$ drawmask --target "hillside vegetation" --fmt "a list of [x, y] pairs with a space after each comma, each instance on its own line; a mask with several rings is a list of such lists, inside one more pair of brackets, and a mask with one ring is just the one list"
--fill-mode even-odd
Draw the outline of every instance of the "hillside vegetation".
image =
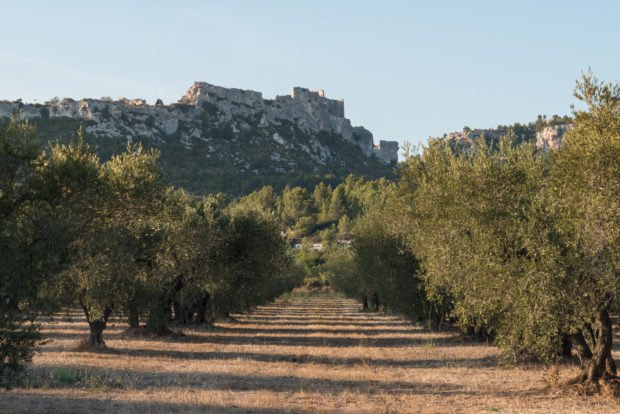
[[18, 117], [22, 120], [28, 120], [37, 127], [39, 141], [44, 145], [57, 142], [67, 144], [77, 139], [77, 131], [81, 128], [81, 135], [103, 161], [122, 153], [128, 143], [141, 144], [146, 150], [156, 148], [160, 153], [159, 162], [173, 184], [198, 194], [205, 194], [221, 192], [234, 196], [244, 195], [265, 185], [270, 185], [279, 191], [287, 185], [311, 187], [322, 181], [335, 185], [351, 174], [374, 179], [382, 177], [393, 178], [398, 146], [397, 142], [381, 141], [375, 147], [372, 133], [362, 127], [354, 127], [344, 115], [344, 101], [325, 98], [323, 91], [310, 91], [304, 88], [293, 88], [291, 95], [279, 96], [272, 100], [263, 99], [260, 92], [224, 88], [197, 81], [177, 103], [148, 105], [142, 99], [113, 101], [109, 98], [73, 100], [55, 98], [43, 104], [25, 104], [20, 101], [12, 102], [0, 101], [0, 118]]

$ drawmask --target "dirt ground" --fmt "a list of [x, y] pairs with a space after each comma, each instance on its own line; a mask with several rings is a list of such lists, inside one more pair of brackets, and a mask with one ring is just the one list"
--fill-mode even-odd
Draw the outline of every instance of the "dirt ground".
[[[57, 316], [43, 325], [43, 333], [47, 339], [34, 360], [26, 386], [0, 393], [0, 413], [159, 413], [178, 412], [201, 413], [287, 413], [291, 412], [362, 413], [559, 412], [620, 413], [620, 401], [612, 397], [569, 394], [547, 387], [557, 379], [567, 378], [578, 371], [571, 365], [560, 366], [559, 371], [539, 366], [504, 367], [497, 364], [498, 349], [494, 346], [463, 341], [457, 332], [430, 333], [395, 316], [362, 313], [360, 304], [351, 300], [326, 297], [280, 299], [247, 315], [234, 315], [234, 319], [210, 329], [188, 329], [183, 336], [166, 338], [128, 337], [123, 334], [126, 325], [117, 320], [103, 335], [110, 350], [104, 353], [78, 352], [75, 345], [89, 332], [83, 315], [76, 311]], [[620, 359], [617, 339], [614, 356]]]

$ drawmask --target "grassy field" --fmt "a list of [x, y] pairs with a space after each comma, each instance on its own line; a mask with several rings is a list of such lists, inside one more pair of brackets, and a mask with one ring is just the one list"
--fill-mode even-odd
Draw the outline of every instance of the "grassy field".
[[[47, 340], [36, 357], [26, 386], [0, 394], [0, 412], [92, 413], [173, 412], [280, 413], [297, 412], [402, 413], [487, 412], [620, 412], [620, 401], [612, 397], [569, 394], [547, 387], [558, 378], [563, 379], [575, 374], [577, 368], [567, 365], [555, 370], [537, 366], [502, 367], [497, 364], [498, 349], [493, 346], [463, 341], [457, 332], [430, 333], [397, 317], [363, 313], [356, 301], [326, 297], [284, 298], [247, 315], [235, 315], [234, 319], [210, 329], [185, 330], [184, 335], [172, 338], [125, 337], [126, 324], [115, 322], [104, 332], [110, 352], [94, 353], [76, 351], [77, 342], [89, 332], [83, 315], [76, 311], [58, 316], [42, 325]], [[614, 358], [620, 359], [616, 339]]]

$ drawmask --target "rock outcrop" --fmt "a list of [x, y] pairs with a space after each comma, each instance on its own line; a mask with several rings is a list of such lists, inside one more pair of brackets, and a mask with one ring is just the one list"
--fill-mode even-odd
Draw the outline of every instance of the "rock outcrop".
[[[290, 95], [276, 96], [274, 100], [263, 99], [261, 92], [229, 88], [223, 88], [204, 82], [196, 82], [180, 100], [180, 103], [199, 107], [204, 102], [217, 106], [222, 112], [225, 119], [229, 120], [239, 117], [246, 117], [259, 116], [262, 125], [272, 124], [280, 125], [283, 120], [291, 122], [307, 132], [316, 133], [322, 131], [327, 131], [341, 135], [344, 140], [358, 146], [366, 156], [377, 154], [373, 146], [373, 137], [371, 132], [362, 127], [353, 127], [349, 119], [344, 117], [344, 101], [325, 98], [324, 90], [312, 91], [305, 88], [293, 87]], [[391, 145], [383, 146], [392, 151], [396, 148], [394, 153], [382, 153], [378, 158], [382, 160], [397, 159], [397, 142], [393, 141]]]
[[505, 131], [502, 131], [490, 129], [483, 129], [485, 130], [480, 130], [457, 132], [453, 132], [445, 135], [441, 140], [452, 147], [457, 146], [468, 152], [472, 147], [474, 143], [479, 137], [484, 136], [486, 140], [500, 141], [498, 140], [509, 132]]
[[[49, 102], [44, 105], [18, 102], [0, 102], [0, 118], [16, 115], [23, 119], [68, 117], [88, 121], [86, 132], [97, 136], [110, 137], [124, 137], [128, 140], [144, 136], [159, 142], [178, 132], [180, 123], [190, 126], [182, 132], [182, 141], [190, 149], [194, 140], [209, 140], [209, 136], [204, 136], [201, 122], [206, 114], [214, 125], [231, 125], [231, 140], [242, 130], [250, 130], [252, 120], [258, 120], [258, 127], [281, 126], [287, 122], [311, 136], [324, 132], [340, 135], [342, 140], [360, 148], [366, 157], [374, 155], [384, 163], [397, 162], [398, 143], [394, 141], [382, 141], [374, 148], [372, 133], [362, 127], [354, 127], [344, 115], [344, 101], [325, 98], [324, 90], [314, 91], [299, 87], [293, 88], [290, 95], [276, 96], [274, 100], [264, 99], [260, 92], [215, 86], [205, 82], [195, 82], [177, 104], [165, 105], [159, 100], [153, 105], [148, 105], [145, 100], [120, 98], [117, 102], [107, 99], [83, 99], [79, 101], [67, 98], [60, 101]], [[305, 146], [321, 160], [321, 150], [312, 151], [318, 145], [309, 141]]]
[[567, 130], [573, 125], [567, 124], [560, 125], [548, 126], [542, 130], [536, 133], [536, 146], [546, 152], [550, 150], [556, 150], [562, 145], [563, 137]]
[[127, 142], [140, 143], [147, 148], [158, 148], [161, 154], [160, 162], [171, 174], [172, 183], [200, 193], [223, 192], [233, 195], [244, 194], [268, 184], [278, 188], [288, 185], [310, 185], [322, 180], [341, 180], [350, 174], [361, 175], [369, 178], [392, 177], [394, 173], [393, 165], [397, 160], [398, 142], [382, 141], [375, 147], [372, 133], [361, 126], [353, 126], [345, 116], [344, 101], [325, 98], [325, 92], [296, 87], [287, 95], [265, 100], [260, 92], [220, 87], [203, 82], [195, 82], [177, 103], [164, 104], [159, 98], [152, 106], [142, 99], [54, 99], [44, 104], [0, 101], [0, 118], [12, 116], [27, 119], [36, 124], [42, 144], [59, 141], [65, 143], [75, 139], [77, 130], [82, 126], [88, 144], [94, 146], [101, 158], [105, 159], [124, 150]]
[[[566, 131], [570, 130], [571, 124], [548, 125], [541, 130], [535, 131], [534, 126], [521, 126], [523, 130], [521, 134], [515, 134], [518, 141], [534, 142], [537, 148], [545, 152], [558, 149], [562, 144], [563, 137]], [[469, 131], [455, 132], [447, 134], [439, 140], [453, 147], [457, 146], [465, 151], [470, 151], [474, 143], [479, 137], [483, 136], [487, 142], [498, 142], [501, 138], [509, 133], [509, 130], [487, 129]]]

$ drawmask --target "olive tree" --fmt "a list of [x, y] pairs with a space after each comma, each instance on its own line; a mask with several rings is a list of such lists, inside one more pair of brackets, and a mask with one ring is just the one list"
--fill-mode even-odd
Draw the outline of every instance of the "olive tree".
[[462, 328], [487, 333], [496, 338], [507, 357], [518, 358], [553, 357], [561, 346], [564, 330], [561, 319], [568, 306], [557, 291], [562, 284], [561, 247], [553, 224], [555, 217], [544, 197], [547, 169], [545, 158], [531, 144], [513, 145], [510, 137], [505, 137], [495, 152], [481, 138], [469, 153], [440, 143], [432, 141], [421, 157], [410, 158], [401, 180], [403, 218], [401, 222], [408, 236], [410, 247], [422, 261], [423, 275], [429, 295], [436, 298], [447, 298], [453, 302], [452, 316]]
[[46, 274], [46, 259], [53, 249], [47, 249], [54, 244], [46, 234], [54, 233], [45, 231], [49, 224], [45, 219], [45, 215], [39, 213], [39, 207], [30, 190], [29, 182], [34, 172], [34, 161], [38, 154], [34, 127], [12, 120], [0, 123], [0, 388], [9, 388], [16, 381], [33, 354], [33, 349], [39, 337], [35, 319], [42, 309], [39, 294], [39, 287]]
[[364, 287], [364, 293], [362, 297], [364, 304], [373, 310], [378, 310], [381, 304], [388, 310], [401, 313], [413, 321], [431, 320], [436, 323], [441, 316], [437, 316], [436, 307], [427, 300], [420, 274], [419, 262], [412, 252], [406, 248], [401, 236], [391, 231], [383, 211], [372, 210], [368, 212], [358, 220], [353, 230], [354, 240], [352, 247], [356, 264], [358, 284]]
[[609, 314], [618, 298], [620, 283], [620, 85], [600, 83], [590, 72], [577, 82], [575, 96], [585, 103], [586, 110], [574, 110], [574, 127], [565, 134], [562, 148], [552, 155], [552, 196], [560, 211], [559, 227], [565, 243], [566, 278], [562, 281], [562, 298], [567, 304], [566, 323], [583, 368], [582, 373], [572, 382], [588, 382], [594, 384], [600, 379], [617, 379], [616, 365], [611, 354], [613, 337], [612, 322]]
[[240, 206], [229, 211], [229, 220], [226, 226], [223, 254], [220, 263], [220, 280], [213, 295], [217, 313], [226, 315], [232, 312], [243, 312], [274, 299], [281, 294], [292, 289], [298, 281], [292, 277], [296, 274], [293, 259], [288, 253], [288, 246], [280, 234], [278, 222], [272, 217], [253, 209]]
[[102, 334], [112, 313], [123, 304], [127, 303], [139, 269], [138, 264], [142, 247], [140, 237], [144, 224], [153, 208], [161, 183], [161, 172], [156, 163], [157, 154], [153, 152], [147, 153], [140, 147], [129, 146], [126, 152], [102, 164], [91, 148], [81, 140], [76, 143], [52, 146], [49, 152], [41, 155], [37, 161], [36, 187], [43, 199], [47, 200], [55, 220], [63, 230], [64, 239], [63, 268], [59, 282], [52, 293], [67, 304], [78, 304], [84, 312], [90, 327], [90, 334], [86, 344], [93, 348], [104, 348], [105, 344]]
[[216, 201], [210, 198], [202, 199], [181, 190], [168, 189], [162, 210], [159, 215], [161, 226], [160, 232], [161, 236], [159, 248], [155, 255], [152, 270], [145, 281], [149, 304], [146, 306], [148, 310], [147, 328], [158, 335], [167, 332], [168, 321], [172, 319], [181, 324], [202, 323], [207, 321], [207, 309], [211, 302], [214, 289], [223, 273], [220, 268], [226, 222], [226, 217]]
[[280, 234], [279, 224], [270, 213], [252, 208], [245, 202], [227, 209], [222, 209], [218, 202], [211, 197], [202, 198], [190, 195], [181, 190], [168, 190], [160, 217], [162, 228], [161, 244], [153, 263], [153, 270], [145, 280], [145, 289], [149, 298], [147, 326], [154, 333], [161, 334], [167, 331], [168, 322], [172, 320], [180, 324], [205, 323], [233, 312], [243, 312], [272, 299], [294, 287], [296, 274], [292, 259], [288, 254], [286, 244]]
[[619, 281], [620, 119], [620, 88], [616, 85], [600, 83], [589, 74], [578, 84], [575, 95], [586, 103], [587, 110], [575, 111], [573, 129], [566, 134], [563, 147], [548, 157], [530, 144], [513, 145], [509, 137], [502, 140], [495, 151], [481, 139], [469, 152], [433, 141], [420, 157], [411, 157], [401, 179], [401, 227], [409, 232], [410, 247], [421, 257], [425, 281], [430, 294], [448, 294], [454, 302], [453, 316], [461, 327], [483, 329], [496, 338], [505, 355], [515, 359], [529, 358], [551, 360], [557, 357], [569, 337], [580, 358], [582, 373], [570, 382], [597, 385], [598, 381], [616, 379], [616, 367], [611, 352], [613, 336], [609, 313], [617, 299]]

